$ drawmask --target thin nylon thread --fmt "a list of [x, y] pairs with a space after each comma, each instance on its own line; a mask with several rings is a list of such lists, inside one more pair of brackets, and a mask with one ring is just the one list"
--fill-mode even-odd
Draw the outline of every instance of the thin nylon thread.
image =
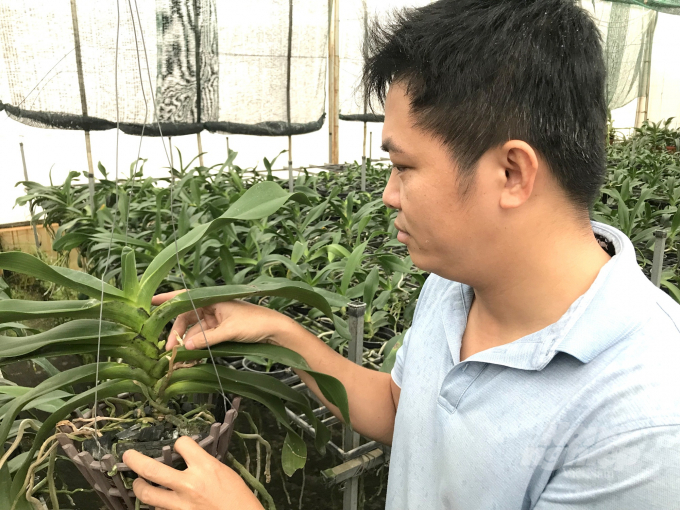
[[[135, 182], [137, 170], [140, 158], [143, 139], [148, 117], [148, 101], [144, 89], [144, 85], [143, 74], [141, 68], [141, 62], [139, 58], [139, 48], [136, 28], [132, 6], [129, 0], [128, 0], [135, 42], [141, 91], [145, 106], [144, 122], [142, 127], [138, 149], [137, 157], [134, 168], [132, 178], [132, 183], [127, 193], [128, 199], [126, 207], [125, 236], [125, 247], [128, 243], [128, 234], [129, 216], [131, 192]], [[140, 34], [142, 29], [138, 13], [138, 19], [140, 30]]]
[[[180, 263], [174, 214], [173, 210], [174, 192], [174, 185], [175, 181], [174, 172], [166, 146], [158, 116], [157, 106], [153, 90], [153, 86], [149, 70], [148, 57], [140, 18], [138, 10], [137, 0], [134, 0], [134, 2], [140, 29], [140, 36], [143, 47], [151, 95], [154, 108], [154, 115], [161, 139], [164, 151], [170, 167], [171, 176], [170, 199], [170, 214], [175, 250], [176, 264], [184, 289], [189, 292]], [[199, 325], [209, 354], [224, 403], [226, 412], [228, 403], [233, 408], [230, 399], [226, 396], [217, 368], [216, 363], [206, 336], [203, 325], [190, 292], [187, 293], [189, 300]], [[140, 55], [137, 55], [138, 60]]]
[[[120, 132], [119, 125], [118, 69], [119, 34], [120, 30], [120, 9], [119, 0], [116, 0], [117, 12], [117, 27], [115, 57], [114, 80], [116, 107], [116, 127], [115, 172], [115, 189], [116, 193], [115, 206], [112, 216], [112, 221], [111, 232], [104, 271], [102, 275], [98, 332], [95, 377], [95, 388], [93, 412], [94, 424], [94, 438], [98, 448], [98, 454], [101, 464], [101, 454], [102, 446], [98, 439], [97, 415], [98, 399], [99, 372], [101, 344], [101, 333], [102, 327], [105, 277], [107, 272], [110, 259], [111, 249], [116, 222], [116, 216], [118, 208], [118, 181], [119, 159], [119, 136]], [[92, 215], [96, 215], [96, 211], [92, 211]]]

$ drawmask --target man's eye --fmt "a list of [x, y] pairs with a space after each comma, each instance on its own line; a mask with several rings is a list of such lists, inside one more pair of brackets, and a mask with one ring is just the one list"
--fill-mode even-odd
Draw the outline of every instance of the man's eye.
[[394, 165], [393, 168], [395, 168], [399, 173], [406, 171], [407, 167]]

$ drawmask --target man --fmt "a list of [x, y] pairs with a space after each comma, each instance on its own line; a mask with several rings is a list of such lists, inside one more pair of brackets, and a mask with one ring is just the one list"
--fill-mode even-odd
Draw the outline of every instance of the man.
[[[589, 221], [589, 209], [598, 197], [604, 175], [606, 122], [605, 73], [599, 32], [585, 11], [569, 0], [443, 0], [402, 14], [386, 26], [372, 30], [364, 76], [367, 89], [385, 101], [383, 144], [394, 166], [383, 196], [386, 205], [399, 211], [395, 224], [416, 266], [432, 274], [422, 289], [416, 312], [391, 376], [355, 366], [293, 321], [273, 311], [243, 302], [224, 303], [200, 310], [208, 341], [270, 342], [298, 351], [313, 369], [339, 378], [347, 389], [353, 426], [363, 435], [393, 446], [387, 498], [387, 509], [680, 509], [680, 373], [674, 365], [680, 357], [680, 307], [643, 277], [630, 239], [614, 228]], [[262, 508], [238, 476], [203, 452], [187, 438], [176, 443], [189, 465], [182, 474], [129, 451], [124, 460], [144, 477], [171, 489], [167, 492], [137, 479], [134, 490], [144, 502], [169, 509]], [[186, 348], [201, 348], [206, 344], [190, 312], [177, 318], [167, 348], [186, 332]], [[312, 379], [301, 372], [302, 379], [323, 399]]]

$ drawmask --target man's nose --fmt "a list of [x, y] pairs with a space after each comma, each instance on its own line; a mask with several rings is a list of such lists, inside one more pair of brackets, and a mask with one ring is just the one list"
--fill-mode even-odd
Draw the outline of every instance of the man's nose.
[[391, 173], [385, 188], [382, 196], [383, 202], [386, 206], [390, 208], [399, 210], [401, 209], [400, 200], [400, 189], [396, 170], [394, 168]]

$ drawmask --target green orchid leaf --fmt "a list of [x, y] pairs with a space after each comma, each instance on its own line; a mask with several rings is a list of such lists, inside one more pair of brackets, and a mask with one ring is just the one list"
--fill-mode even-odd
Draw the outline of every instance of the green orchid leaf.
[[363, 292], [363, 299], [367, 306], [367, 311], [370, 313], [374, 298], [379, 286], [379, 268], [375, 265], [366, 278], [364, 287]]
[[[54, 412], [64, 403], [63, 399], [72, 397], [74, 395], [60, 390], [56, 390], [32, 401], [26, 406], [25, 405], [24, 410], [35, 409], [50, 413]], [[34, 388], [18, 386], [0, 386], [0, 394], [9, 396], [10, 397], [16, 397], [23, 396]]]
[[159, 253], [149, 265], [141, 278], [140, 287], [137, 302], [142, 308], [149, 310], [151, 299], [160, 284], [177, 261], [177, 257], [181, 257], [209, 232], [223, 227], [230, 222], [236, 220], [253, 220], [266, 217], [274, 213], [290, 199], [299, 201], [308, 202], [305, 196], [299, 193], [290, 194], [286, 192], [277, 184], [273, 182], [263, 182], [255, 185], [246, 191], [223, 215], [209, 223], [197, 226], [177, 241], [176, 245], [172, 243]]
[[[34, 301], [9, 299], [0, 301], [0, 321], [12, 321], [51, 318], [100, 318], [100, 303], [97, 299], [66, 301]], [[139, 332], [148, 315], [141, 310], [122, 302], [104, 302], [103, 307], [102, 317], [117, 322], [130, 328], [135, 331]]]
[[[305, 360], [297, 353], [283, 347], [263, 343], [253, 344], [226, 342], [210, 348], [212, 353], [215, 357], [232, 356], [258, 356], [276, 363], [280, 363], [295, 369], [303, 370], [313, 377], [325, 397], [334, 405], [340, 409], [345, 423], [350, 424], [348, 400], [346, 391], [341, 382], [334, 377], [311, 370]], [[179, 348], [176, 355], [176, 362], [191, 361], [209, 357], [209, 352], [203, 349], [193, 350], [187, 350], [183, 348]]]
[[288, 431], [283, 446], [281, 453], [281, 457], [282, 467], [285, 474], [290, 477], [299, 469], [301, 469], [305, 466], [307, 455], [307, 449], [304, 440], [296, 433]]
[[401, 258], [395, 255], [389, 254], [376, 256], [378, 263], [382, 266], [386, 273], [396, 273], [396, 272], [408, 274], [411, 270], [412, 264], [409, 260]]
[[297, 264], [301, 258], [304, 254], [308, 247], [308, 241], [302, 242], [296, 241], [293, 248], [290, 261], [291, 260], [293, 264]]
[[342, 277], [340, 288], [342, 294], [346, 295], [348, 289], [352, 279], [356, 271], [359, 267], [368, 242], [364, 242], [355, 248], [348, 258], [346, 267]]
[[179, 370], [173, 373], [170, 379], [170, 384], [181, 381], [211, 381], [216, 379], [216, 372], [222, 381], [234, 382], [255, 387], [275, 397], [295, 403], [304, 406], [309, 407], [309, 402], [305, 396], [277, 379], [265, 373], [248, 372], [237, 370], [223, 366], [207, 365], [203, 365], [195, 367]]
[[342, 308], [347, 306], [351, 300], [347, 297], [337, 293], [329, 291], [320, 287], [318, 287], [313, 290], [326, 299], [330, 306], [336, 308]]
[[340, 258], [349, 258], [351, 254], [346, 248], [338, 244], [334, 243], [325, 247], [329, 254], [329, 256], [336, 256]]
[[[19, 413], [32, 401], [64, 387], [84, 382], [89, 382], [95, 380], [97, 369], [96, 364], [89, 364], [64, 371], [44, 381], [24, 394], [5, 404], [0, 409], [0, 454], [4, 452], [4, 444]], [[148, 385], [153, 384], [153, 380], [142, 370], [132, 368], [124, 364], [101, 362], [99, 366], [99, 380], [114, 379], [123, 379], [136, 380]]]
[[155, 309], [142, 329], [142, 335], [149, 340], [157, 340], [162, 328], [171, 320], [182, 313], [192, 310], [194, 306], [198, 308], [222, 302], [256, 296], [278, 296], [296, 300], [319, 309], [330, 317], [332, 313], [330, 306], [324, 298], [310, 287], [300, 282], [295, 282], [283, 278], [279, 279], [270, 279], [263, 283], [244, 285], [216, 286], [189, 290], [164, 303]]
[[124, 247], [121, 258], [122, 284], [122, 289], [125, 295], [129, 300], [134, 302], [139, 291], [139, 282], [137, 274], [135, 251], [128, 247]]
[[129, 301], [122, 291], [86, 273], [57, 266], [51, 266], [31, 255], [20, 252], [6, 252], [0, 254], [0, 268], [32, 276], [40, 280], [51, 282], [77, 291], [91, 297], [100, 298], [102, 294], [102, 286], [105, 300]]
[[306, 277], [306, 275], [300, 267], [290, 259], [285, 256], [277, 254], [272, 254], [264, 257], [258, 262], [256, 269], [261, 272], [268, 267], [278, 263], [282, 264], [295, 276], [304, 281]]
[[55, 238], [52, 244], [53, 251], [68, 251], [82, 246], [89, 241], [91, 236], [84, 233], [74, 232], [70, 232]]
[[65, 323], [42, 333], [25, 337], [3, 337], [0, 341], [0, 358], [7, 358], [19, 356], [33, 352], [43, 347], [60, 343], [73, 343], [95, 341], [101, 337], [101, 344], [112, 345], [125, 345], [129, 343], [136, 337], [136, 333], [120, 325], [105, 321], [100, 322], [93, 319], [80, 319]]
[[380, 369], [381, 372], [390, 373], [394, 366], [396, 359], [396, 355], [398, 350], [403, 343], [405, 333], [401, 333], [396, 335], [386, 343], [383, 349], [383, 353], [384, 359], [383, 363]]

